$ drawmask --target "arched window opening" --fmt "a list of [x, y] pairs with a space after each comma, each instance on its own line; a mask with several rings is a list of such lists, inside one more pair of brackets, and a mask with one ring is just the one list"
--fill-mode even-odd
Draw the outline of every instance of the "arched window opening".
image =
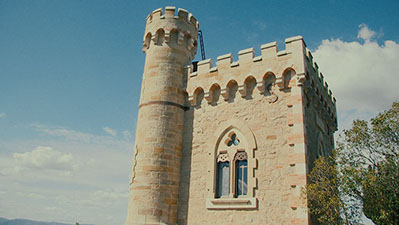
[[197, 107], [199, 107], [200, 106], [202, 101], [204, 98], [204, 92], [202, 88], [197, 88], [194, 93], [195, 98], [195, 102], [194, 106]]
[[169, 43], [176, 45], [178, 42], [178, 30], [173, 29], [173, 30], [170, 31]]
[[236, 81], [235, 80], [231, 80], [227, 85], [228, 91], [228, 100], [232, 100], [235, 99], [237, 90], [238, 90], [238, 85]]
[[[223, 210], [227, 208], [234, 209], [257, 209], [257, 200], [255, 196], [256, 180], [255, 172], [257, 163], [254, 154], [256, 147], [256, 143], [253, 134], [246, 125], [238, 121], [234, 121], [235, 126], [231, 125], [229, 121], [219, 127], [221, 128], [215, 131], [215, 141], [216, 145], [213, 153], [211, 153], [213, 164], [212, 162], [213, 173], [208, 173], [210, 183], [207, 183], [208, 191], [208, 196], [206, 200], [206, 205], [207, 209], [219, 209]], [[244, 133], [236, 127], [240, 127], [244, 129]]]
[[248, 169], [247, 156], [246, 152], [239, 152], [236, 154], [235, 161], [236, 172], [235, 177], [235, 184], [236, 188], [235, 193], [235, 197], [245, 196], [247, 195], [248, 185]]
[[246, 97], [249, 99], [251, 99], [253, 94], [253, 91], [256, 86], [256, 79], [253, 77], [251, 76], [249, 77], [244, 81], [245, 85], [246, 93]]
[[283, 75], [284, 83], [284, 88], [290, 88], [290, 83], [291, 79], [295, 74], [295, 72], [291, 69], [289, 69], [285, 71]]
[[156, 34], [156, 45], [160, 46], [164, 43], [165, 39], [165, 33], [163, 29], [159, 29]]
[[221, 92], [221, 89], [219, 85], [218, 84], [214, 84], [210, 89], [211, 95], [211, 102], [215, 103], [218, 102]]
[[216, 198], [224, 197], [228, 197], [229, 196], [230, 182], [230, 166], [228, 154], [224, 153], [225, 154], [220, 154], [218, 157], [217, 168], [216, 189]]
[[144, 43], [146, 49], [147, 47], [147, 50], [150, 46], [151, 40], [152, 35], [150, 34], [152, 33], [148, 33], [145, 38], [145, 42]]
[[248, 158], [245, 147], [241, 143], [239, 135], [234, 131], [230, 131], [226, 137], [222, 146], [222, 150], [219, 149], [216, 162], [216, 184], [215, 197], [218, 198], [225, 197], [236, 198], [242, 196], [246, 196], [248, 192]]
[[272, 94], [272, 87], [275, 85], [276, 79], [275, 75], [272, 73], [270, 73], [266, 75], [264, 80], [265, 84], [264, 82], [265, 88], [265, 95], [267, 96], [271, 96]]

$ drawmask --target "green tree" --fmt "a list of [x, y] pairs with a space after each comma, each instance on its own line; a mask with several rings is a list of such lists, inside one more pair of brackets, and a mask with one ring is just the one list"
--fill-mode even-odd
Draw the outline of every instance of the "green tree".
[[312, 216], [312, 220], [317, 224], [339, 224], [341, 221], [341, 209], [344, 208], [344, 203], [341, 199], [340, 193], [338, 188], [340, 183], [337, 167], [334, 155], [326, 158], [321, 157], [315, 161], [314, 167], [308, 177], [309, 183], [303, 191], [303, 195], [307, 197], [310, 213]]
[[[398, 158], [399, 154], [399, 102], [394, 102], [391, 108], [371, 119], [371, 123], [361, 120], [354, 121], [353, 126], [350, 130], [344, 131], [344, 137], [342, 141], [338, 142], [339, 162], [343, 181], [341, 186], [342, 190], [349, 198], [354, 200], [352, 206], [363, 209], [364, 214], [376, 224], [399, 224], [399, 186], [398, 179], [399, 175], [398, 168], [399, 162]], [[359, 216], [358, 212], [355, 216]]]
[[398, 179], [399, 177], [399, 169], [398, 160], [394, 160], [392, 157], [378, 164], [378, 167], [374, 169], [370, 168], [364, 173], [367, 177], [366, 181], [363, 184], [363, 194], [362, 198], [363, 204], [363, 210], [366, 216], [372, 220], [376, 224], [399, 224], [399, 183]]
[[[314, 168], [309, 175], [309, 182], [304, 191], [307, 196], [311, 214], [320, 224], [356, 224], [363, 212], [370, 219], [376, 224], [399, 224], [399, 154], [399, 102], [394, 102], [391, 108], [371, 119], [371, 123], [361, 120], [354, 121], [351, 129], [344, 131], [343, 136], [337, 143], [337, 154], [326, 159], [320, 158], [316, 160]], [[340, 213], [337, 213], [332, 222], [328, 218], [333, 212], [337, 212], [337, 206]], [[328, 189], [328, 185], [333, 186]]]

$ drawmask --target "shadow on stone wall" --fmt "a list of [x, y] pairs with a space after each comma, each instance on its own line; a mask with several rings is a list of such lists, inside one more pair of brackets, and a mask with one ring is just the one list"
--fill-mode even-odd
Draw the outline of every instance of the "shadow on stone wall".
[[183, 138], [182, 159], [180, 173], [179, 197], [178, 208], [178, 224], [180, 225], [187, 224], [187, 220], [189, 200], [190, 181], [191, 173], [191, 165], [192, 149], [193, 131], [193, 127], [194, 109], [192, 108], [185, 112], [184, 117], [184, 127]]

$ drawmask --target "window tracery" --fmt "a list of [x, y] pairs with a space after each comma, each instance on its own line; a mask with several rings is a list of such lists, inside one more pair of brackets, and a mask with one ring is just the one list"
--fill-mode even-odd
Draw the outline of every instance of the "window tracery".
[[[211, 196], [207, 201], [207, 209], [223, 209], [227, 208], [246, 209], [252, 209], [256, 208], [256, 200], [254, 197], [254, 188], [256, 185], [256, 180], [254, 176], [254, 169], [256, 165], [256, 161], [253, 154], [254, 146], [249, 147], [247, 138], [252, 136], [245, 135], [235, 128], [231, 127], [222, 132], [222, 133], [218, 140], [214, 155], [213, 166], [214, 170], [213, 183], [213, 187], [210, 191]], [[251, 144], [255, 142], [251, 139]]]
[[256, 143], [253, 134], [247, 126], [237, 121], [234, 122], [240, 127], [245, 131], [243, 132], [232, 126], [228, 126], [225, 130], [219, 129], [215, 131], [215, 138], [214, 153], [209, 154], [214, 159], [210, 161], [210, 167], [213, 168], [209, 178], [210, 184], [208, 191], [209, 194], [206, 203], [208, 209], [257, 209], [257, 201], [254, 195], [254, 190], [256, 186], [255, 170], [257, 163], [253, 153], [256, 148]]

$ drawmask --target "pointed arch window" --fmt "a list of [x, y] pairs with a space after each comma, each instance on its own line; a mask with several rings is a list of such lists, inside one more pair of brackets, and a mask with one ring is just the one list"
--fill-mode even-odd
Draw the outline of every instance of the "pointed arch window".
[[[227, 197], [231, 197], [232, 196], [236, 198], [238, 197], [247, 195], [248, 175], [248, 167], [247, 154], [240, 144], [240, 140], [235, 132], [230, 132], [229, 136], [225, 141], [225, 145], [224, 147], [228, 149], [220, 150], [217, 158], [216, 175], [216, 185], [215, 198]], [[229, 153], [235, 157], [232, 160], [229, 156], [228, 152]], [[232, 161], [232, 164], [229, 162]]]
[[249, 147], [246, 136], [238, 130], [234, 128], [230, 128], [229, 130], [223, 132], [221, 138], [220, 136], [214, 156], [214, 167], [213, 187], [210, 191], [210, 198], [207, 199], [207, 208], [212, 209], [224, 209], [228, 208], [233, 209], [254, 209], [257, 207], [253, 189], [255, 188], [256, 182], [255, 183], [254, 169], [256, 165], [256, 161], [253, 154], [254, 147]]

